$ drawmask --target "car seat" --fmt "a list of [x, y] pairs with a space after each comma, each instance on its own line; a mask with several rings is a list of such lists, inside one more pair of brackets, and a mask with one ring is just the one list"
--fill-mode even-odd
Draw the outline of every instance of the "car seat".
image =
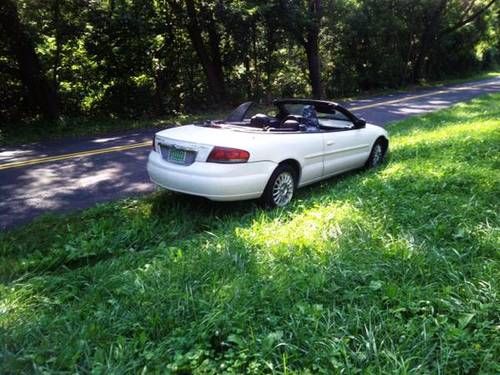
[[250, 126], [258, 128], [264, 128], [270, 126], [271, 122], [271, 121], [270, 117], [264, 114], [257, 114], [253, 116], [252, 116], [250, 120]]

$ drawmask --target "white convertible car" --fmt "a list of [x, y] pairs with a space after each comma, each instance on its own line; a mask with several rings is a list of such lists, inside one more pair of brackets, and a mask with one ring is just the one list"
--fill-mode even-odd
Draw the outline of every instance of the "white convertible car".
[[389, 141], [387, 132], [380, 127], [368, 124], [338, 104], [326, 101], [299, 99], [284, 99], [273, 102], [277, 108], [274, 115], [257, 114], [248, 119], [249, 110], [253, 103], [249, 102], [240, 105], [226, 120], [214, 121], [165, 129], [155, 135], [147, 166], [148, 173], [154, 183], [169, 190], [200, 196], [219, 201], [230, 201], [260, 198], [269, 206], [284, 206], [290, 202], [296, 189], [343, 172], [363, 167], [375, 167], [382, 163], [388, 150]]

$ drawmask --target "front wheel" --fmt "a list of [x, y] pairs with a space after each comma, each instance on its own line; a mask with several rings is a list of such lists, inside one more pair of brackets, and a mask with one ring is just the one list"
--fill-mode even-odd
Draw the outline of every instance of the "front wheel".
[[296, 173], [289, 165], [280, 165], [274, 171], [269, 180], [262, 197], [263, 202], [270, 207], [284, 207], [292, 200], [296, 187]]
[[382, 139], [378, 139], [375, 143], [373, 147], [369, 157], [366, 163], [366, 168], [376, 168], [381, 165], [384, 161], [387, 147], [385, 146], [383, 141]]

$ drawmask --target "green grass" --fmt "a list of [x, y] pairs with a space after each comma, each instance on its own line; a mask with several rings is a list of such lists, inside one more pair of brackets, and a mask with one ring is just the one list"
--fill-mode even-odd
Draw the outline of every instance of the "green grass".
[[393, 373], [498, 374], [500, 370], [499, 268], [500, 94], [494, 94], [440, 112], [403, 121], [391, 127], [391, 157], [389, 163], [377, 171], [351, 173], [300, 191], [290, 208], [265, 211], [253, 203], [219, 204], [167, 193], [102, 205], [71, 216], [49, 216], [22, 228], [0, 235], [0, 372], [93, 372], [98, 373], [149, 372], [208, 373]]
[[[7, 124], [0, 128], [0, 146], [16, 146], [29, 143], [66, 138], [75, 138], [115, 134], [120, 134], [127, 131], [156, 128], [161, 129], [167, 125], [178, 124], [178, 125], [204, 121], [208, 119], [224, 119], [233, 108], [228, 106], [219, 110], [204, 111], [199, 113], [183, 114], [152, 119], [143, 119], [139, 120], [108, 118], [97, 119], [89, 118], [66, 118], [56, 123], [52, 122], [36, 121], [31, 122]], [[495, 70], [472, 74], [466, 77], [433, 82], [422, 81], [419, 85], [408, 86], [397, 90], [384, 90], [368, 91], [360, 93], [361, 96], [394, 93], [423, 88], [439, 87], [448, 84], [455, 84], [484, 79], [492, 78], [500, 76], [500, 71]], [[263, 106], [264, 110], [270, 109]]]

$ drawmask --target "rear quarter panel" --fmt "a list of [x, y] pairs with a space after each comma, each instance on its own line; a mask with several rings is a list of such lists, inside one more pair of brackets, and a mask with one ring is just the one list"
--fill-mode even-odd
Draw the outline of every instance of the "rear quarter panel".
[[165, 130], [157, 133], [157, 142], [161, 142], [162, 139], [190, 146], [200, 150], [199, 156], [206, 159], [213, 146], [229, 147], [247, 150], [250, 154], [249, 163], [255, 162], [270, 161], [277, 164], [288, 159], [296, 160], [301, 166], [300, 184], [319, 180], [323, 172], [323, 163], [322, 158], [323, 148], [322, 133], [284, 133], [240, 131], [219, 128], [212, 128], [189, 125]]

